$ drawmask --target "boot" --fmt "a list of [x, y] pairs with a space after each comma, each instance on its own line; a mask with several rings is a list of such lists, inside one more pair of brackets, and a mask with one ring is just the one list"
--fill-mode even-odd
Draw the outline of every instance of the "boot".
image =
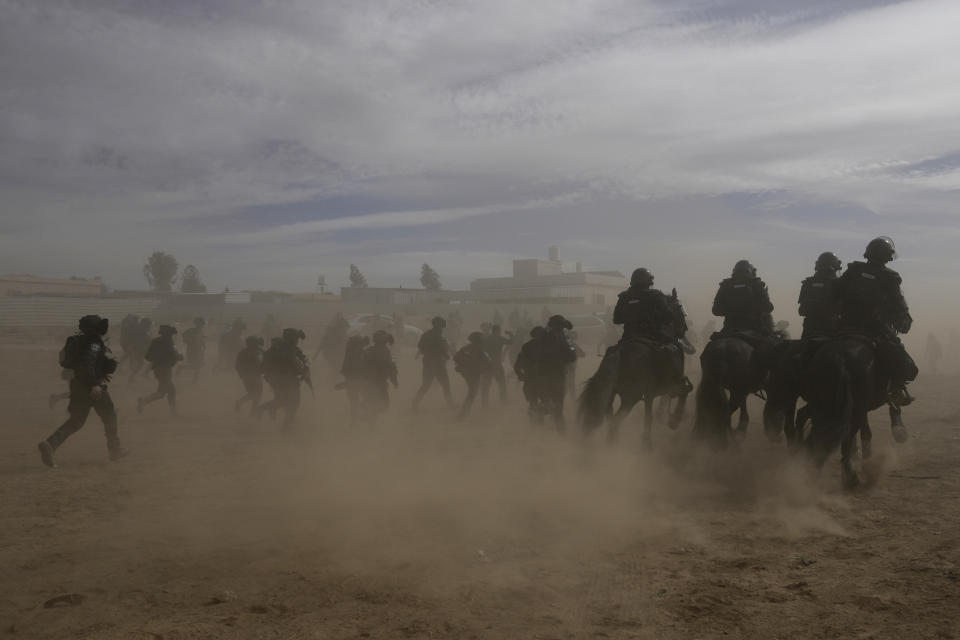
[[906, 387], [906, 383], [891, 381], [888, 397], [890, 402], [899, 407], [909, 406], [913, 401]]
[[901, 410], [899, 406], [891, 404], [889, 408], [891, 423], [891, 430], [895, 441], [902, 444], [908, 440], [908, 433], [905, 426], [902, 421], [901, 414]]

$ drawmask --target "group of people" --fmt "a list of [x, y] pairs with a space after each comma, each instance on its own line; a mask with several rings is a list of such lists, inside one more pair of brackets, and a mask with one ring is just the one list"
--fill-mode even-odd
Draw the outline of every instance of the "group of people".
[[[466, 382], [467, 394], [457, 410], [461, 420], [469, 414], [479, 394], [484, 406], [495, 383], [502, 403], [507, 401], [505, 354], [509, 350], [513, 370], [522, 388], [531, 422], [539, 423], [550, 417], [559, 431], [565, 428], [564, 406], [576, 362], [584, 353], [576, 344], [572, 323], [562, 315], [549, 315], [543, 325], [530, 328], [526, 340], [494, 323], [483, 323], [481, 330], [469, 334], [465, 345], [456, 350], [446, 334], [450, 320], [437, 316], [418, 341], [417, 356], [422, 361], [422, 382], [412, 402], [415, 412], [434, 382], [440, 387], [448, 407], [455, 408], [447, 366], [449, 360]], [[890, 401], [900, 407], [912, 401], [905, 386], [917, 376], [917, 369], [897, 336], [911, 329], [912, 320], [901, 290], [901, 277], [886, 265], [897, 256], [892, 239], [881, 236], [871, 241], [864, 252], [865, 262], [851, 262], [841, 276], [842, 262], [834, 253], [823, 253], [816, 261], [814, 274], [802, 281], [798, 311], [804, 319], [802, 341], [811, 351], [824, 341], [844, 332], [857, 332], [876, 342], [878, 366], [889, 383]], [[286, 328], [265, 347], [263, 336], [242, 336], [246, 325], [238, 318], [219, 339], [218, 368], [232, 367], [240, 377], [246, 393], [234, 403], [236, 411], [248, 405], [251, 416], [282, 413], [285, 428], [293, 424], [300, 402], [300, 384], [312, 385], [309, 362], [299, 345], [306, 336], [301, 329]], [[95, 315], [80, 318], [78, 334], [69, 338], [60, 354], [60, 363], [69, 380], [69, 419], [38, 446], [44, 463], [53, 466], [55, 449], [84, 423], [92, 408], [103, 420], [111, 460], [126, 455], [118, 440], [116, 413], [106, 386], [118, 365], [104, 341], [109, 322]], [[684, 371], [684, 355], [694, 351], [686, 340], [686, 319], [675, 290], [669, 295], [653, 288], [654, 276], [648, 269], [635, 269], [628, 289], [619, 296], [611, 322], [624, 328], [619, 340], [611, 349], [626, 350], [641, 342], [658, 346], [663, 370], [668, 372], [679, 396], [693, 388]], [[339, 386], [348, 396], [351, 423], [373, 423], [389, 408], [389, 387], [398, 385], [397, 367], [391, 352], [394, 336], [380, 328], [370, 336], [349, 335], [349, 324], [339, 313], [327, 328], [318, 349], [331, 362], [341, 353]], [[721, 282], [713, 302], [712, 314], [723, 318], [723, 327], [711, 337], [737, 336], [758, 347], [757, 352], [780, 338], [771, 317], [774, 309], [765, 284], [747, 259], [736, 262], [730, 277]], [[176, 389], [173, 382], [173, 369], [184, 358], [174, 346], [175, 326], [160, 325], [157, 337], [149, 338], [151, 320], [128, 315], [121, 324], [120, 344], [135, 376], [147, 361], [159, 385], [154, 393], [137, 399], [137, 411], [162, 398], [176, 412]], [[184, 334], [187, 368], [198, 372], [205, 362], [204, 320], [198, 317]], [[262, 403], [264, 381], [273, 389], [273, 399]]]

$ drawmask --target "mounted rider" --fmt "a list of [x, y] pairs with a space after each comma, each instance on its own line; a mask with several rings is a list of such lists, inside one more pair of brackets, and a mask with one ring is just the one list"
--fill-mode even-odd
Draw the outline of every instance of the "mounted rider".
[[[620, 294], [613, 313], [613, 324], [624, 326], [622, 336], [616, 348], [624, 350], [639, 342], [652, 342], [661, 349], [674, 373], [679, 392], [689, 392], [693, 386], [684, 374], [684, 351], [689, 351], [690, 347], [683, 339], [685, 327], [676, 326], [683, 320], [678, 320], [678, 315], [671, 302], [680, 307], [674, 290], [672, 298], [659, 290], [652, 288], [654, 276], [647, 268], [638, 268], [632, 274], [629, 288]], [[682, 319], [682, 309], [679, 315]]]
[[799, 307], [799, 315], [804, 318], [801, 341], [829, 339], [838, 331], [840, 319], [840, 306], [838, 298], [839, 273], [842, 269], [842, 260], [833, 252], [824, 252], [816, 259], [814, 275], [803, 280], [798, 301]]
[[896, 407], [908, 405], [912, 400], [906, 388], [907, 383], [915, 379], [918, 373], [917, 366], [906, 351], [897, 334], [909, 332], [912, 324], [912, 318], [901, 290], [902, 279], [898, 273], [885, 265], [897, 257], [895, 246], [890, 237], [882, 236], [870, 241], [864, 253], [865, 262], [853, 261], [838, 282], [837, 295], [840, 307], [840, 331], [863, 332], [877, 342], [877, 359], [881, 373], [889, 378], [889, 399]]
[[723, 336], [738, 335], [751, 342], [762, 341], [773, 336], [772, 312], [774, 308], [769, 296], [766, 285], [756, 274], [756, 269], [748, 260], [742, 259], [735, 264], [731, 276], [721, 282], [713, 303], [712, 314], [724, 318], [723, 328], [718, 334]]

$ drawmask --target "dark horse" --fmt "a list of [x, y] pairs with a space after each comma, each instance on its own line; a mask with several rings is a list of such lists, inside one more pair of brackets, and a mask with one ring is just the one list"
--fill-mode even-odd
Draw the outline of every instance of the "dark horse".
[[797, 428], [797, 403], [801, 396], [801, 377], [805, 360], [809, 360], [809, 355], [824, 344], [824, 340], [802, 342], [798, 340], [786, 341], [779, 356], [772, 365], [765, 388], [767, 397], [764, 407], [764, 423], [765, 433], [771, 441], [780, 441], [782, 435], [786, 436], [788, 446], [793, 450], [798, 449], [802, 439]]
[[[853, 457], [856, 447], [855, 436], [860, 433], [864, 456], [869, 457], [872, 434], [867, 413], [889, 402], [887, 391], [889, 381], [876, 370], [876, 346], [870, 338], [852, 333], [830, 341], [818, 350], [805, 373], [803, 389], [812, 426], [805, 443], [809, 455], [818, 468], [822, 468], [827, 459], [839, 445], [841, 452], [841, 477], [844, 488], [851, 489], [859, 485], [859, 478], [853, 466]], [[890, 413], [894, 438], [900, 442], [906, 440], [906, 431], [900, 419], [900, 407], [890, 404]]]
[[[769, 347], [754, 346], [756, 337], [733, 334], [717, 336], [710, 341], [701, 354], [701, 380], [696, 393], [696, 416], [693, 434], [706, 440], [715, 448], [724, 449], [728, 446], [731, 434], [737, 442], [744, 440], [749, 422], [747, 399], [750, 394], [760, 392], [764, 385], [769, 366], [768, 361], [783, 348], [783, 342], [779, 340]], [[732, 414], [739, 411], [737, 428], [732, 430]]]
[[[679, 365], [675, 359], [684, 357], [676, 343], [663, 344], [651, 339], [625, 339], [608, 349], [596, 373], [587, 381], [580, 397], [578, 413], [585, 436], [608, 420], [608, 441], [614, 442], [618, 435], [620, 424], [638, 402], [643, 401], [645, 410], [642, 441], [644, 448], [652, 448], [653, 405], [657, 396], [671, 396], [679, 398], [677, 404], [667, 423], [672, 429], [676, 429], [683, 417], [688, 389], [678, 386], [676, 369]], [[674, 290], [667, 300], [673, 315], [672, 329], [674, 341], [687, 345], [683, 339], [687, 330], [685, 314]], [[620, 406], [614, 412], [614, 401], [619, 396]], [[684, 346], [683, 351], [692, 352], [692, 347]]]

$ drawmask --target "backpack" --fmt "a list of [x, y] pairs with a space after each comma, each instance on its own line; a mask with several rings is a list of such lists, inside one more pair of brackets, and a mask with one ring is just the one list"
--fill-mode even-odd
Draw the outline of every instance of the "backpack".
[[83, 336], [79, 334], [75, 334], [68, 337], [58, 355], [60, 368], [72, 370], [79, 366], [83, 345]]

